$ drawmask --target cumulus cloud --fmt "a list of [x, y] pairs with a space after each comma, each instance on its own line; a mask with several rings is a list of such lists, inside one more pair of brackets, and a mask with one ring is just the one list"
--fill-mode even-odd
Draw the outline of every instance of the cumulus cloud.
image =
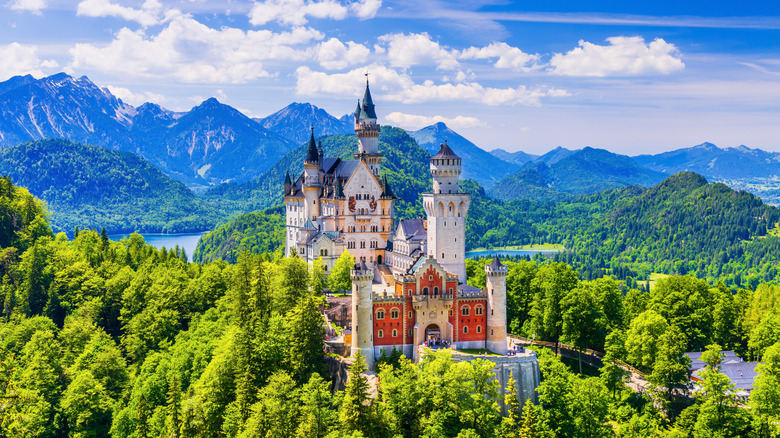
[[511, 46], [504, 42], [495, 42], [485, 47], [471, 47], [462, 51], [459, 56], [460, 59], [496, 59], [494, 64], [495, 68], [508, 69], [519, 72], [527, 72], [538, 68], [537, 64], [540, 58], [539, 54], [529, 54], [524, 52], [518, 48]]
[[146, 0], [139, 9], [124, 6], [111, 2], [111, 0], [82, 0], [77, 7], [77, 15], [92, 17], [117, 17], [129, 21], [133, 21], [137, 22], [143, 26], [151, 26], [161, 23], [164, 19], [164, 11], [162, 3], [158, 0]]
[[144, 103], [149, 102], [157, 104], [161, 104], [166, 101], [165, 96], [147, 91], [139, 93], [136, 93], [127, 88], [110, 85], [106, 87], [110, 93], [119, 98], [126, 103], [135, 106], [139, 106]]
[[276, 33], [268, 30], [248, 31], [226, 27], [214, 29], [204, 25], [190, 17], [181, 15], [175, 17], [157, 35], [147, 36], [143, 30], [134, 31], [124, 28], [117, 32], [112, 42], [104, 46], [83, 43], [77, 44], [70, 50], [72, 61], [69, 67], [73, 69], [86, 69], [148, 77], [172, 77], [185, 82], [216, 83], [242, 83], [259, 78], [273, 76], [264, 67], [264, 62], [283, 61], [299, 61], [309, 59], [311, 55], [306, 47], [299, 47], [322, 39], [323, 35], [314, 29], [297, 27], [286, 32]]
[[564, 54], [556, 53], [550, 61], [550, 71], [554, 74], [570, 76], [590, 76], [594, 77], [639, 75], [652, 74], [667, 74], [684, 69], [679, 50], [675, 45], [658, 38], [647, 45], [642, 37], [630, 37], [618, 36], [606, 39], [609, 45], [598, 45], [581, 40], [578, 47]]
[[322, 19], [342, 20], [347, 18], [351, 10], [353, 15], [361, 19], [373, 18], [382, 4], [381, 0], [361, 0], [344, 4], [336, 0], [265, 0], [254, 4], [249, 14], [250, 23], [254, 25], [263, 25], [272, 21], [287, 25], [301, 26], [307, 23], [307, 17]]
[[45, 76], [40, 68], [54, 68], [58, 67], [58, 63], [53, 60], [41, 60], [38, 55], [36, 46], [24, 45], [15, 42], [7, 45], [0, 45], [0, 57], [3, 61], [0, 65], [0, 78], [4, 78], [3, 80], [12, 76], [30, 74], [37, 77]]
[[[383, 99], [411, 104], [417, 104], [432, 101], [460, 101], [481, 103], [489, 105], [516, 105], [539, 106], [543, 97], [556, 97], [569, 95], [565, 90], [550, 88], [538, 88], [530, 89], [524, 86], [504, 88], [485, 87], [475, 82], [453, 84], [451, 83], [437, 84], [432, 81], [426, 81], [422, 83], [415, 83], [409, 75], [380, 65], [373, 65], [366, 68], [370, 71], [374, 89], [379, 88]], [[321, 95], [342, 96], [353, 95], [357, 97], [362, 93], [362, 84], [364, 69], [355, 69], [349, 72], [332, 74], [314, 71], [304, 65], [296, 70], [297, 85], [296, 93], [303, 96], [317, 96]]]
[[470, 128], [483, 126], [486, 124], [475, 117], [471, 117], [459, 115], [453, 118], [449, 118], [438, 115], [434, 116], [427, 116], [408, 114], [397, 112], [393, 112], [384, 117], [388, 122], [405, 129], [412, 129], [416, 130], [426, 126], [432, 125], [436, 123], [443, 122], [451, 128]]
[[327, 69], [342, 69], [360, 63], [364, 63], [370, 54], [370, 50], [366, 47], [360, 44], [350, 41], [346, 45], [336, 38], [332, 38], [321, 43], [317, 50], [317, 58], [321, 66]]
[[12, 0], [8, 5], [9, 9], [20, 11], [28, 11], [38, 15], [40, 15], [42, 10], [46, 8], [46, 0]]
[[387, 45], [386, 54], [391, 66], [396, 67], [407, 68], [416, 65], [436, 65], [437, 69], [448, 70], [453, 70], [458, 68], [459, 64], [455, 56], [456, 52], [443, 47], [437, 42], [433, 41], [427, 33], [413, 34], [406, 34], [399, 33], [383, 35], [377, 39], [381, 43]]

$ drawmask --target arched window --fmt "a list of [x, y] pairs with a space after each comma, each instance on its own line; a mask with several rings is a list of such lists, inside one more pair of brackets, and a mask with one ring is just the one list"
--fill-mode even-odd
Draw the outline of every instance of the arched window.
[[397, 329], [393, 329], [392, 333], [392, 337], [396, 337], [398, 336]]
[[385, 314], [384, 310], [380, 309], [381, 310], [377, 310], [376, 315], [376, 319], [384, 319]]
[[462, 316], [469, 316], [470, 310], [471, 309], [467, 306], [466, 306], [462, 308]]
[[399, 311], [396, 309], [392, 309], [391, 312], [391, 319], [398, 319], [399, 315]]
[[478, 325], [476, 329], [477, 331], [477, 333], [481, 333], [482, 332], [482, 328], [481, 325]]
[[422, 291], [423, 296], [424, 295], [428, 295], [429, 290], [428, 287], [424, 287]]
[[482, 315], [483, 313], [483, 307], [481, 306], [476, 306], [475, 309], [475, 315]]
[[377, 334], [378, 338], [383, 338], [383, 330], [381, 329], [379, 329]]
[[464, 326], [463, 328], [463, 332], [464, 334], [468, 334], [468, 326]]
[[438, 287], [434, 287], [433, 290], [434, 295], [438, 295], [439, 293], [439, 289]]

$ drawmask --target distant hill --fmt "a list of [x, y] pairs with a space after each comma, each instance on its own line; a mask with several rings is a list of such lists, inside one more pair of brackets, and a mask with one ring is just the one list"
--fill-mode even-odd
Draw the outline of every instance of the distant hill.
[[36, 80], [30, 76], [14, 77], [0, 84], [0, 147], [13, 146], [27, 141], [49, 138], [59, 138], [136, 153], [160, 168], [168, 175], [193, 187], [203, 187], [230, 181], [247, 181], [260, 175], [278, 159], [294, 147], [294, 143], [268, 130], [231, 107], [210, 99], [186, 113], [175, 113], [153, 104], [145, 104], [136, 108], [121, 101], [107, 89], [98, 87], [86, 77], [76, 79], [64, 73]]
[[539, 156], [531, 154], [526, 153], [522, 151], [510, 152], [500, 148], [497, 148], [490, 151], [490, 155], [491, 154], [504, 161], [520, 165], [522, 165], [530, 161], [536, 160]]
[[218, 227], [201, 238], [193, 255], [193, 262], [204, 263], [216, 260], [224, 260], [234, 264], [244, 250], [254, 253], [272, 253], [284, 248], [285, 224], [285, 212], [283, 206], [280, 208], [276, 208], [244, 214]]
[[559, 146], [554, 149], [535, 159], [534, 161], [542, 162], [550, 166], [567, 157], [578, 151], [574, 150], [570, 150]]
[[309, 127], [314, 126], [314, 133], [317, 138], [330, 135], [354, 133], [354, 122], [348, 119], [344, 120], [335, 118], [324, 110], [309, 103], [294, 103], [264, 118], [254, 119], [266, 129], [279, 135], [289, 140], [296, 145], [300, 145], [308, 140], [310, 133]]
[[692, 171], [710, 178], [725, 180], [764, 177], [780, 176], [780, 154], [741, 146], [734, 148], [720, 148], [711, 143], [703, 143], [693, 147], [680, 149], [655, 155], [640, 155], [633, 158], [640, 164], [650, 169], [669, 174], [684, 171]]
[[[496, 198], [504, 200], [519, 199], [531, 199], [543, 201], [559, 201], [566, 198], [570, 195], [587, 194], [631, 185], [650, 186], [660, 182], [666, 176], [661, 173], [646, 169], [636, 163], [632, 158], [604, 150], [587, 147], [581, 150], [568, 154], [559, 160], [553, 159], [553, 164], [549, 165], [539, 159], [532, 163], [528, 163], [518, 172], [503, 179], [490, 188], [489, 193]], [[564, 155], [567, 150], [560, 148], [557, 153], [549, 156]]]
[[517, 171], [520, 167], [516, 164], [505, 161], [480, 148], [440, 122], [411, 133], [412, 137], [416, 140], [418, 144], [432, 154], [438, 152], [439, 146], [447, 140], [448, 144], [456, 154], [462, 158], [463, 167], [461, 177], [463, 179], [472, 179], [485, 186], [491, 185], [505, 176]]
[[52, 226], [57, 231], [72, 233], [74, 227], [100, 229], [104, 226], [109, 233], [132, 232], [175, 232], [200, 231], [212, 228], [219, 220], [219, 215], [189, 190], [184, 184], [169, 177], [135, 154], [60, 140], [40, 140], [0, 150], [0, 174], [9, 175], [15, 184], [26, 187], [31, 193], [47, 202]]

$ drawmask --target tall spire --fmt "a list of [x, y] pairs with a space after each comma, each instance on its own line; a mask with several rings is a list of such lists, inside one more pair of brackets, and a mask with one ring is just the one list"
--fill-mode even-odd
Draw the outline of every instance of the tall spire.
[[311, 130], [311, 134], [309, 142], [306, 156], [304, 162], [315, 163], [319, 163], [319, 155], [316, 142], [314, 136], [314, 128], [312, 124]]
[[372, 98], [370, 92], [368, 78], [366, 73], [366, 87], [362, 103], [361, 113], [359, 119], [377, 119], [375, 111], [375, 106], [373, 103]]

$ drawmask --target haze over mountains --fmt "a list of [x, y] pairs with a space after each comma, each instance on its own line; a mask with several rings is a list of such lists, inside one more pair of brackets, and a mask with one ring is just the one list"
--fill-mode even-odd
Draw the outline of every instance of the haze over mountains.
[[[313, 126], [316, 138], [347, 134], [346, 142], [354, 141], [352, 116], [348, 113], [338, 118], [309, 103], [292, 103], [265, 118], [251, 119], [239, 111], [212, 98], [186, 112], [173, 112], [150, 102], [134, 108], [85, 77], [75, 79], [64, 72], [41, 79], [20, 75], [0, 83], [0, 147], [14, 146], [30, 140], [60, 138], [135, 153], [171, 177], [198, 191], [210, 188], [209, 195], [247, 192], [236, 188], [246, 183], [249, 190], [276, 185], [282, 176], [276, 175], [269, 186], [267, 171], [296, 168], [284, 158], [307, 140]], [[628, 185], [652, 186], [668, 175], [689, 169], [715, 181], [726, 181], [734, 187], [749, 189], [772, 203], [780, 199], [780, 186], [767, 185], [766, 181], [780, 180], [780, 154], [742, 146], [723, 149], [709, 143], [654, 155], [641, 155], [633, 158], [594, 148], [575, 150], [557, 147], [541, 156], [495, 149], [488, 153], [441, 122], [409, 133], [427, 153], [435, 153], [445, 140], [463, 159], [462, 178], [478, 181], [492, 196], [506, 200], [522, 198], [549, 201], [563, 200], [575, 196]], [[217, 187], [226, 183], [234, 187], [226, 190]]]

